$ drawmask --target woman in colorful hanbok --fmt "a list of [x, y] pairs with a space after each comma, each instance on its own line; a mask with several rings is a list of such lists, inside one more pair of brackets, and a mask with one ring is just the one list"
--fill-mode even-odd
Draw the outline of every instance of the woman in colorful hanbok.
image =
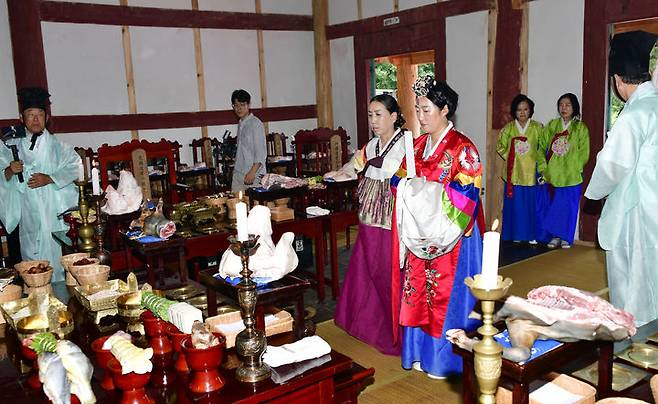
[[452, 353], [452, 347], [445, 337], [445, 331], [454, 328], [473, 329], [478, 323], [467, 318], [474, 306], [475, 300], [464, 283], [464, 279], [481, 271], [482, 241], [477, 219], [481, 212], [479, 201], [482, 167], [477, 149], [468, 137], [456, 130], [449, 119], [457, 109], [458, 95], [444, 82], [434, 82], [431, 77], [417, 81], [414, 87], [417, 96], [416, 110], [423, 134], [414, 141], [414, 163], [405, 157], [398, 174], [391, 180], [396, 194], [393, 248], [393, 292], [402, 281], [401, 296], [393, 295], [394, 322], [403, 326], [401, 359], [403, 368], [421, 370], [435, 379], [462, 372], [462, 360]]
[[391, 239], [391, 220], [393, 205], [393, 198], [390, 187], [390, 178], [397, 170], [405, 153], [405, 141], [412, 144], [412, 133], [401, 128], [404, 123], [397, 101], [391, 95], [377, 95], [371, 99], [368, 110], [368, 118], [373, 137], [340, 171], [326, 174], [324, 178], [354, 178], [357, 172], [364, 174], [358, 185], [357, 193], [359, 200], [359, 229], [335, 312], [335, 323], [353, 336], [373, 346], [385, 354], [400, 355], [400, 341], [394, 342], [391, 318], [391, 257], [390, 253]]
[[506, 167], [504, 180], [505, 186], [504, 193], [502, 240], [527, 241], [531, 244], [536, 244], [536, 228], [535, 230], [537, 188], [536, 184], [537, 148], [538, 140], [542, 133], [542, 124], [531, 119], [534, 113], [534, 102], [523, 94], [519, 94], [512, 100], [510, 113], [515, 118], [501, 130], [497, 144], [497, 152], [504, 159]]
[[577, 97], [571, 93], [563, 94], [558, 100], [557, 109], [560, 117], [550, 121], [546, 126], [539, 141], [538, 170], [541, 175], [540, 182], [545, 181], [546, 185], [540, 192], [538, 207], [538, 239], [546, 243], [549, 248], [570, 248], [574, 239], [583, 179], [582, 175], [583, 169], [589, 158], [589, 132], [587, 126], [580, 119], [580, 107]]

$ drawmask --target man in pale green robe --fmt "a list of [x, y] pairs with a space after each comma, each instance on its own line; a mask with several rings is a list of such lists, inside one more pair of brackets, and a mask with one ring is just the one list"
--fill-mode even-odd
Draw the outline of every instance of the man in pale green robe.
[[[62, 142], [45, 129], [48, 116], [46, 111], [48, 100], [46, 90], [30, 88], [19, 91], [19, 101], [21, 105], [21, 120], [25, 127], [26, 137], [18, 139], [8, 139], [7, 143], [16, 144], [20, 161], [14, 161], [12, 153], [8, 147], [0, 145], [0, 212], [0, 219], [10, 233], [18, 224], [21, 252], [23, 260], [46, 259], [54, 269], [52, 281], [64, 280], [64, 271], [60, 264], [61, 248], [52, 237], [52, 232], [68, 229], [58, 214], [77, 204], [78, 193], [73, 181], [78, 178], [81, 161], [73, 147]], [[19, 172], [23, 174], [24, 182], [19, 182]]]
[[[611, 47], [610, 70], [618, 93], [626, 102], [623, 110], [609, 133], [603, 149], [598, 153], [596, 165], [585, 194], [587, 198], [597, 200], [607, 197], [598, 226], [598, 236], [601, 247], [606, 251], [610, 303], [633, 314], [638, 326], [651, 322], [658, 317], [658, 91], [649, 80], [648, 67], [649, 53], [657, 37], [650, 34], [633, 32], [615, 35]], [[645, 58], [633, 65], [633, 60], [638, 58], [638, 53]]]

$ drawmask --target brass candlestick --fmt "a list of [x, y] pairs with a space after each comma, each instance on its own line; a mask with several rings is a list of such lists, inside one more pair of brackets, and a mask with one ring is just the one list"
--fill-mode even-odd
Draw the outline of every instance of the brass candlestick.
[[93, 226], [89, 224], [88, 220], [89, 210], [89, 206], [84, 193], [85, 187], [88, 182], [87, 180], [79, 180], [75, 182], [79, 189], [79, 208], [82, 224], [78, 231], [81, 242], [79, 245], [79, 250], [85, 252], [91, 252], [96, 248], [96, 244], [94, 240], [94, 230]]
[[230, 247], [233, 253], [240, 256], [242, 265], [242, 279], [238, 285], [238, 293], [241, 315], [246, 328], [237, 335], [235, 345], [238, 356], [243, 360], [243, 364], [236, 370], [236, 378], [242, 382], [256, 382], [271, 377], [271, 368], [261, 360], [267, 346], [266, 336], [264, 332], [255, 328], [255, 319], [254, 315], [257, 299], [256, 285], [251, 276], [252, 272], [248, 267], [249, 257], [255, 253], [259, 246], [257, 243], [258, 237], [250, 234], [247, 241], [239, 241], [233, 236], [229, 237]]
[[103, 216], [101, 211], [102, 203], [105, 199], [105, 193], [103, 192], [98, 195], [92, 195], [92, 198], [96, 205], [96, 223], [94, 227], [94, 231], [97, 247], [92, 256], [99, 259], [99, 264], [111, 266], [112, 259], [110, 253], [104, 249], [104, 237], [106, 225], [103, 219]]
[[511, 279], [498, 276], [496, 288], [483, 288], [481, 275], [475, 275], [474, 279], [468, 276], [464, 281], [474, 296], [481, 301], [483, 316], [483, 326], [479, 327], [478, 331], [482, 336], [482, 340], [474, 345], [474, 358], [475, 372], [480, 391], [479, 402], [483, 404], [495, 404], [495, 397], [502, 366], [502, 346], [492, 337], [498, 333], [498, 329], [493, 326], [493, 318], [495, 301], [507, 295], [509, 288], [513, 283]]

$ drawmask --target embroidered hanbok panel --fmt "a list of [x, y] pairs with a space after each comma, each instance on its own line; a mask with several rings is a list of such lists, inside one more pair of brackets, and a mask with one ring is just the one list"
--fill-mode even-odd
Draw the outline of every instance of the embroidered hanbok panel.
[[567, 187], [582, 183], [582, 171], [589, 158], [589, 132], [587, 126], [581, 120], [573, 119], [565, 129], [561, 118], [556, 118], [547, 124], [539, 141], [538, 170], [543, 176], [547, 182], [556, 187]]
[[[461, 230], [448, 253], [440, 252], [441, 247], [430, 246], [421, 252], [415, 254], [408, 250], [404, 254], [405, 246], [397, 242], [400, 228], [395, 228], [394, 244], [393, 251], [404, 258], [401, 262], [403, 267], [402, 280], [395, 278], [401, 274], [399, 270], [393, 270], [393, 284], [402, 281], [402, 293], [399, 299], [394, 299], [394, 314], [399, 312], [399, 323], [404, 326], [421, 327], [423, 331], [435, 338], [441, 337], [447, 309], [452, 299], [463, 299], [464, 305], [468, 304], [469, 300], [467, 296], [451, 296], [453, 282], [463, 282], [463, 279], [455, 279], [455, 274], [461, 250], [461, 237], [469, 237], [475, 223], [474, 219], [479, 207], [479, 193], [482, 169], [478, 152], [475, 145], [465, 136], [451, 127], [430, 156], [424, 156], [431, 140], [430, 135], [422, 135], [414, 141], [414, 148], [416, 175], [430, 182], [442, 184], [445, 189], [440, 200], [425, 200], [429, 204], [442, 204], [442, 214], [451, 219], [450, 229], [457, 225]], [[406, 161], [404, 161], [397, 177], [406, 177]]]

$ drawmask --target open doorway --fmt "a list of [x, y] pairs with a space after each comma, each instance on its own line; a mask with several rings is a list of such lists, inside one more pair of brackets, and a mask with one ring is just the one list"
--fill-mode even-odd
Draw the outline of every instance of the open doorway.
[[412, 87], [417, 78], [435, 74], [434, 56], [433, 50], [417, 52], [374, 58], [371, 62], [371, 75], [370, 96], [386, 93], [392, 95], [398, 102], [406, 122], [405, 127], [411, 130], [415, 137], [420, 134], [420, 127], [415, 112], [415, 96]]

